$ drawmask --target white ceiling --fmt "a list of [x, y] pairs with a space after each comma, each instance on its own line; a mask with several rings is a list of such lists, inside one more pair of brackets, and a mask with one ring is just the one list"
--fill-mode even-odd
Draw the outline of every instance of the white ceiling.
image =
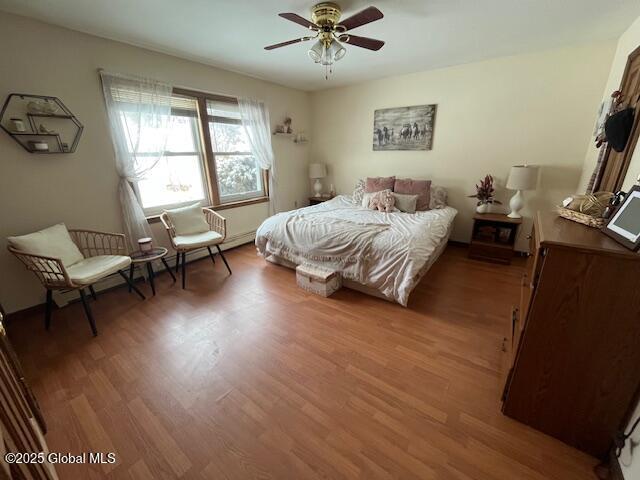
[[494, 57], [617, 38], [640, 14], [640, 2], [636, 0], [337, 0], [344, 10], [343, 19], [369, 5], [378, 6], [386, 18], [353, 30], [354, 34], [385, 40], [386, 44], [378, 53], [347, 45], [348, 53], [337, 65], [333, 76], [326, 82], [322, 69], [307, 57], [308, 42], [266, 52], [263, 46], [303, 36], [307, 30], [276, 15], [281, 12], [295, 12], [307, 18], [314, 0], [55, 0], [0, 0], [0, 9], [99, 36], [117, 40], [236, 71], [304, 90], [318, 90], [365, 80], [471, 62]]

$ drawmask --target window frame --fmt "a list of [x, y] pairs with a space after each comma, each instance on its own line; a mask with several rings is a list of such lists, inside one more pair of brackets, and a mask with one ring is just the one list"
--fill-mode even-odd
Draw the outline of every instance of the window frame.
[[269, 192], [268, 171], [261, 168], [263, 195], [244, 199], [232, 199], [223, 203], [220, 197], [218, 185], [217, 172], [215, 160], [216, 155], [212, 148], [212, 144], [209, 127], [209, 122], [213, 121], [217, 118], [223, 119], [227, 122], [230, 120], [226, 117], [221, 117], [209, 116], [207, 108], [207, 100], [216, 101], [238, 105], [237, 98], [213, 94], [205, 93], [182, 88], [174, 87], [172, 94], [187, 96], [196, 99], [197, 103], [197, 117], [202, 151], [204, 155], [204, 166], [205, 181], [207, 185], [209, 199], [211, 206], [217, 210], [265, 202], [269, 201]]
[[[195, 145], [197, 150], [193, 152], [181, 152], [165, 151], [163, 157], [182, 156], [196, 156], [200, 165], [202, 176], [201, 180], [203, 189], [204, 198], [196, 201], [205, 205], [211, 204], [208, 176], [205, 166], [206, 162], [205, 154], [199, 134], [200, 122], [197, 110], [193, 115], [188, 110], [186, 115], [184, 109], [176, 108], [172, 108], [171, 115], [189, 117], [195, 118], [191, 128], [194, 135]], [[183, 207], [193, 204], [194, 200], [190, 200], [182, 202], [169, 203], [151, 207], [142, 207], [147, 218], [157, 217], [161, 214], [163, 210]], [[142, 196], [137, 183], [131, 183], [137, 197], [142, 201]], [[173, 91], [172, 94], [180, 95]], [[145, 156], [143, 152], [140, 156]], [[148, 153], [151, 155], [156, 153]]]

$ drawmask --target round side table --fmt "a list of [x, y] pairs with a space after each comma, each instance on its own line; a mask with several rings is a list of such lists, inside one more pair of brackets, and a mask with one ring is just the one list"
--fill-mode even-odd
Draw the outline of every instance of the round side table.
[[170, 274], [175, 284], [176, 280], [174, 275], [166, 261], [165, 257], [168, 253], [168, 249], [163, 247], [155, 247], [150, 251], [146, 252], [138, 251], [133, 252], [129, 255], [132, 261], [129, 274], [130, 280], [133, 281], [134, 269], [136, 265], [146, 264], [147, 274], [153, 295], [156, 295], [154, 280], [155, 274], [152, 265], [152, 261], [159, 259], [161, 260], [166, 270]]

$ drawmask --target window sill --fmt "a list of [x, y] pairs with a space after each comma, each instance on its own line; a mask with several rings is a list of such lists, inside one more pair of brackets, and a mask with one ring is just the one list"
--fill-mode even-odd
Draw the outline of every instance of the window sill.
[[[265, 203], [270, 201], [269, 197], [265, 196], [240, 201], [227, 203], [215, 206], [208, 206], [215, 211], [241, 207], [261, 203]], [[149, 224], [160, 223], [160, 214], [159, 214], [146, 217]]]

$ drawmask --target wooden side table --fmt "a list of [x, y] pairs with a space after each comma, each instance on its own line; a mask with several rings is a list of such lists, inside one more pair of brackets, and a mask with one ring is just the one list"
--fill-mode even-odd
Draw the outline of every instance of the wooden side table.
[[510, 264], [514, 253], [515, 242], [519, 225], [522, 223], [522, 219], [509, 218], [506, 214], [499, 214], [491, 213], [481, 214], [475, 213], [471, 242], [468, 255], [470, 258], [497, 263]]
[[131, 282], [133, 281], [134, 269], [136, 265], [146, 264], [147, 274], [153, 295], [156, 296], [154, 280], [155, 276], [152, 265], [152, 261], [159, 259], [161, 260], [166, 270], [172, 278], [174, 283], [176, 282], [175, 276], [171, 270], [164, 257], [168, 254], [168, 249], [163, 247], [154, 247], [151, 251], [147, 252], [138, 251], [130, 253], [130, 257], [132, 261], [130, 268], [129, 275]]
[[311, 196], [313, 197], [309, 197], [309, 205], [311, 206], [319, 204], [331, 199], [335, 197], [319, 197]]

